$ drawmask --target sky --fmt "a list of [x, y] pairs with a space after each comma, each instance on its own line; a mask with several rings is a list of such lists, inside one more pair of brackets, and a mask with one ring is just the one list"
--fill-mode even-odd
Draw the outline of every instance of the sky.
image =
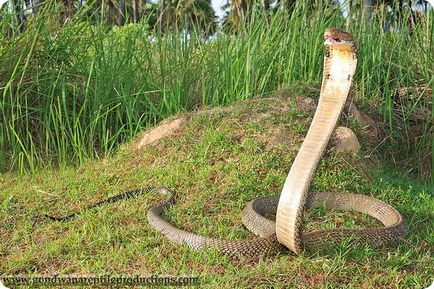
[[[226, 0], [212, 0], [212, 4], [213, 8], [215, 11], [217, 16], [220, 18], [224, 15], [224, 13], [220, 8], [228, 1]], [[0, 0], [0, 2], [2, 1], [4, 0]]]

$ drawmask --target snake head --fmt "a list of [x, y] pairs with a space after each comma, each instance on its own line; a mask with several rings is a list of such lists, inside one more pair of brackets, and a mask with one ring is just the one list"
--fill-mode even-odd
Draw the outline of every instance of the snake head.
[[325, 45], [353, 45], [354, 43], [352, 35], [347, 32], [344, 31], [337, 28], [327, 28], [324, 33]]

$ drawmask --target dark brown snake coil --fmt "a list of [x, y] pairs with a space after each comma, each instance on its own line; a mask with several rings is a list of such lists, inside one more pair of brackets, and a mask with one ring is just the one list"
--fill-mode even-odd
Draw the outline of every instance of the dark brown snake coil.
[[[263, 254], [273, 248], [277, 248], [283, 245], [298, 255], [306, 247], [312, 247], [332, 243], [338, 243], [345, 239], [353, 239], [378, 246], [400, 239], [405, 233], [403, 220], [399, 212], [389, 205], [375, 198], [356, 194], [328, 193], [310, 193], [308, 190], [319, 162], [342, 111], [348, 95], [357, 62], [357, 51], [352, 37], [349, 33], [333, 28], [327, 28], [324, 34], [325, 42], [325, 50], [323, 79], [319, 103], [312, 122], [304, 141], [292, 165], [286, 180], [280, 197], [260, 197], [247, 204], [243, 212], [243, 223], [251, 231], [260, 237], [249, 240], [229, 240], [205, 237], [179, 229], [163, 219], [161, 215], [167, 207], [175, 203], [177, 197], [173, 194], [169, 201], [150, 209], [147, 216], [148, 220], [152, 227], [159, 231], [172, 241], [186, 245], [195, 250], [212, 247], [216, 247], [219, 251], [232, 257], [255, 257]], [[354, 210], [368, 215], [380, 221], [385, 227], [358, 229], [332, 229], [303, 232], [303, 215], [305, 210], [322, 205], [331, 210]], [[264, 215], [276, 211], [276, 222], [267, 219]], [[160, 189], [161, 192], [172, 193], [166, 189]]]

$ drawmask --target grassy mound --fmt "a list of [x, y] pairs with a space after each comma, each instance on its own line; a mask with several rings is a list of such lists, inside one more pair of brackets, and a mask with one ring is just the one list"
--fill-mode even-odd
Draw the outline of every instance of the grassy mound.
[[[245, 288], [249, 287], [268, 288], [272, 286], [311, 288], [316, 286], [369, 288], [410, 287], [427, 287], [432, 280], [433, 264], [432, 189], [386, 167], [375, 167], [373, 163], [368, 163], [363, 156], [372, 151], [362, 141], [363, 152], [352, 160], [339, 157], [330, 149], [323, 158], [311, 187], [312, 191], [330, 191], [351, 192], [372, 195], [393, 205], [402, 213], [410, 228], [406, 240], [390, 248], [375, 249], [369, 246], [353, 246], [347, 243], [317, 251], [308, 251], [297, 257], [285, 252], [255, 260], [231, 261], [212, 250], [197, 253], [169, 242], [146, 222], [146, 210], [163, 200], [162, 196], [150, 194], [87, 211], [68, 222], [53, 222], [40, 217], [45, 214], [62, 215], [75, 211], [104, 198], [135, 187], [166, 186], [180, 192], [179, 203], [165, 216], [178, 226], [205, 235], [234, 239], [251, 236], [241, 225], [241, 210], [245, 203], [257, 196], [279, 194], [287, 173], [307, 130], [313, 114], [311, 110], [298, 108], [295, 97], [276, 97], [241, 102], [234, 106], [180, 115], [186, 120], [183, 126], [172, 135], [136, 151], [133, 142], [122, 146], [114, 156], [97, 161], [88, 161], [77, 167], [63, 167], [58, 170], [38, 170], [33, 177], [13, 173], [3, 174], [0, 179], [0, 272], [5, 275], [14, 274], [40, 274], [57, 272], [61, 275], [111, 274], [148, 275], [153, 274], [198, 276], [204, 288]], [[359, 217], [346, 219], [348, 214], [325, 214], [316, 211], [311, 217], [329, 221], [327, 227], [342, 223], [360, 226]], [[364, 130], [350, 122], [345, 122], [361, 136]]]

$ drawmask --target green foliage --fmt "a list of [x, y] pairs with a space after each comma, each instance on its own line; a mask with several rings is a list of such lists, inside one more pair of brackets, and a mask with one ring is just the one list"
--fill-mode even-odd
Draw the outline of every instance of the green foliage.
[[[41, 217], [45, 214], [60, 216], [69, 214], [107, 197], [138, 187], [165, 186], [180, 193], [178, 202], [164, 217], [178, 227], [208, 236], [235, 239], [253, 237], [242, 225], [241, 212], [246, 203], [258, 196], [278, 194], [310, 122], [313, 113], [300, 110], [292, 99], [271, 98], [242, 102], [228, 108], [184, 115], [189, 119], [178, 136], [166, 138], [153, 145], [134, 152], [130, 144], [124, 146], [110, 158], [88, 161], [77, 167], [70, 166], [59, 170], [38, 170], [32, 177], [9, 172], [0, 177], [0, 270], [3, 275], [43, 274], [47, 272], [78, 276], [107, 274], [136, 275], [187, 275], [200, 276], [202, 288], [389, 288], [392, 283], [395, 288], [426, 288], [432, 283], [434, 231], [432, 225], [433, 187], [413, 180], [406, 174], [388, 167], [361, 169], [356, 165], [366, 161], [355, 158], [349, 162], [329, 152], [323, 158], [312, 184], [312, 191], [335, 191], [359, 193], [376, 197], [394, 206], [403, 216], [408, 226], [408, 233], [402, 242], [382, 248], [353, 244], [348, 241], [328, 248], [308, 250], [296, 257], [287, 252], [265, 256], [259, 260], [248, 259], [232, 261], [212, 250], [194, 252], [186, 247], [174, 244], [150, 226], [146, 219], [147, 210], [165, 199], [155, 191], [137, 197], [86, 211], [68, 222], [53, 222]], [[350, 228], [375, 225], [370, 218], [347, 212], [314, 212], [314, 216], [305, 218], [307, 228], [323, 229], [338, 226]]]
[[[318, 89], [322, 77], [323, 31], [328, 26], [344, 27], [355, 35], [359, 48], [359, 65], [355, 82], [356, 94], [364, 107], [375, 107], [374, 112], [382, 114], [387, 127], [390, 142], [383, 148], [400, 155], [400, 159], [413, 160], [413, 165], [418, 171], [429, 154], [432, 134], [431, 99], [433, 83], [433, 15], [422, 18], [411, 31], [403, 25], [398, 33], [383, 31], [384, 19], [376, 15], [369, 23], [363, 20], [346, 23], [335, 8], [314, 9], [298, 3], [291, 14], [277, 11], [273, 17], [254, 10], [247, 24], [242, 22], [235, 35], [218, 32], [208, 41], [200, 33], [168, 32], [163, 35], [151, 33], [145, 20], [134, 26], [113, 29], [81, 21], [79, 17], [63, 24], [47, 8], [36, 17], [30, 19], [24, 32], [12, 39], [3, 34], [0, 44], [0, 91], [2, 98], [0, 105], [0, 165], [3, 169], [16, 168], [23, 172], [27, 167], [34, 168], [41, 163], [62, 163], [110, 153], [120, 143], [135, 135], [142, 129], [180, 111], [193, 109], [198, 106], [213, 106], [231, 103], [257, 96], [265, 96], [279, 88], [298, 82], [313, 84]], [[4, 20], [0, 26], [0, 31], [5, 31], [10, 23]], [[415, 125], [420, 129], [412, 137]]]

